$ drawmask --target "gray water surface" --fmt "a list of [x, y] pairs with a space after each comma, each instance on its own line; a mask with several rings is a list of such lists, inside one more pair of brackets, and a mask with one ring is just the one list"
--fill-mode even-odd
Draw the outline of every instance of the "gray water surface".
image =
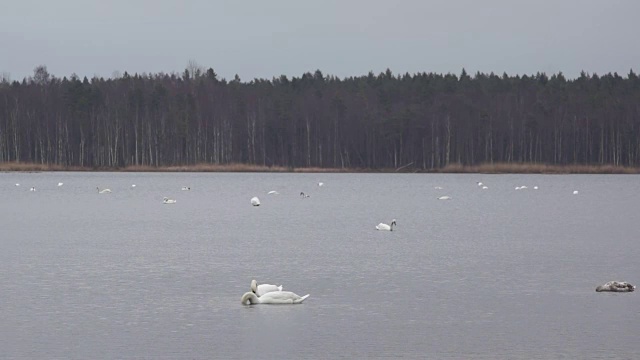
[[[640, 358], [640, 294], [595, 293], [595, 286], [614, 279], [639, 284], [640, 182], [632, 175], [499, 175], [192, 173], [1, 173], [0, 178], [0, 358], [55, 358], [90, 359], [141, 358], [192, 359], [231, 358], [267, 359], [284, 358], [476, 358], [499, 359], [568, 358]], [[241, 306], [240, 298], [253, 280], [277, 284], [300, 295], [312, 294], [303, 304], [292, 306]], [[375, 231], [375, 225], [395, 219], [398, 225], [393, 232]], [[258, 195], [263, 205], [252, 208], [250, 198]], [[177, 199], [177, 204], [163, 205], [163, 196]], [[112, 194], [98, 194], [96, 187], [112, 189]], [[436, 200], [440, 195], [451, 195], [452, 201]], [[483, 191], [475, 182], [482, 181], [490, 188]], [[300, 190], [311, 195], [303, 200]], [[276, 189], [281, 195], [266, 195]]]

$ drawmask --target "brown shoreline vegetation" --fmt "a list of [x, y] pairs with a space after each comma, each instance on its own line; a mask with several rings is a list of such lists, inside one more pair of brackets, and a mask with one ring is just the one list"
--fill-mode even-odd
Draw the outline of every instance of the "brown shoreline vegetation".
[[610, 165], [581, 165], [577, 164], [565, 165], [555, 165], [528, 163], [499, 163], [474, 165], [452, 164], [440, 169], [421, 169], [405, 165], [396, 169], [329, 168], [310, 167], [306, 168], [297, 168], [278, 166], [267, 166], [247, 164], [209, 164], [205, 163], [190, 165], [160, 166], [130, 166], [119, 168], [97, 168], [16, 162], [5, 162], [0, 164], [0, 172], [34, 172], [67, 171], [125, 172], [268, 172], [291, 173], [475, 173], [498, 174], [640, 174], [640, 168]]

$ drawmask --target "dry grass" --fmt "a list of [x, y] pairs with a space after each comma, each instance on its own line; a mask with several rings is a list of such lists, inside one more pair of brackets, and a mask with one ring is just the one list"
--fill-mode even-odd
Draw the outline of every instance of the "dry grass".
[[[363, 169], [321, 168], [317, 167], [301, 168], [292, 168], [277, 166], [271, 167], [267, 166], [244, 164], [203, 164], [175, 166], [130, 166], [123, 168], [106, 168], [70, 167], [48, 164], [6, 162], [0, 164], [0, 172], [31, 172], [54, 171], [113, 171], [136, 172], [282, 172], [311, 173], [390, 173], [399, 172], [395, 169]], [[640, 174], [640, 168], [608, 165], [566, 165], [562, 166], [556, 165], [521, 163], [494, 163], [469, 166], [458, 164], [451, 164], [442, 169], [424, 170], [413, 168], [402, 168], [400, 172], [425, 172], [448, 173], [478, 173], [503, 174], [511, 173], [534, 174]]]
[[459, 164], [452, 164], [444, 168], [436, 171], [443, 173], [488, 173], [493, 174], [510, 173], [533, 174], [636, 174], [640, 173], [640, 168], [608, 165], [580, 165], [576, 164], [570, 165], [555, 165], [524, 163], [496, 163], [492, 164], [483, 164], [472, 166], [466, 166]]

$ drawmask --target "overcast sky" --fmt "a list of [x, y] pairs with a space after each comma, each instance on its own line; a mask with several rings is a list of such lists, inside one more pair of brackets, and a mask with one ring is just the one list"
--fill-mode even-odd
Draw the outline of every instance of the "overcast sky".
[[257, 77], [270, 79], [283, 74], [294, 77], [316, 69], [341, 77], [384, 71], [388, 67], [395, 73], [416, 72], [459, 73], [463, 66], [470, 74], [477, 71], [515, 74], [562, 71], [567, 77], [576, 77], [581, 70], [598, 73], [617, 72], [625, 76], [631, 68], [640, 73], [640, 0], [557, 0], [553, 1], [485, 0], [452, 1], [394, 0], [244, 0], [215, 1], [211, 0], [54, 0], [4, 1], [0, 9], [0, 73], [9, 73], [13, 80], [32, 75], [34, 66], [44, 64], [55, 76], [110, 76], [115, 72], [182, 72], [191, 58], [206, 68], [211, 67], [222, 77], [231, 78], [237, 73], [244, 82]]

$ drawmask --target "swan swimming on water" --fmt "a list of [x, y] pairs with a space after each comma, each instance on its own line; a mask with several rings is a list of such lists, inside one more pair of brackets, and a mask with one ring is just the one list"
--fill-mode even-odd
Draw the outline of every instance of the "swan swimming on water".
[[258, 197], [255, 197], [251, 198], [251, 205], [255, 206], [259, 206], [260, 204], [259, 198]]
[[376, 230], [391, 231], [393, 231], [393, 227], [396, 226], [397, 226], [396, 221], [396, 219], [393, 219], [390, 225], [388, 225], [384, 223], [380, 223], [376, 226]]
[[632, 285], [626, 282], [610, 281], [602, 285], [601, 285], [596, 288], [596, 292], [606, 292], [604, 291], [613, 292], [631, 292], [635, 291], [635, 286]]
[[35, 187], [31, 187], [30, 190], [30, 191], [35, 192], [36, 190], [36, 188]]
[[59, 187], [63, 186], [63, 183], [61, 182], [59, 182], [57, 186]]
[[267, 284], [263, 284], [257, 285], [257, 281], [255, 279], [251, 281], [251, 291], [259, 297], [260, 297], [267, 293], [277, 291], [282, 291], [283, 287], [282, 285], [276, 286], [277, 285]]
[[305, 198], [311, 197], [303, 192], [301, 192], [300, 195], [300, 197]]
[[439, 200], [448, 200], [453, 199], [449, 196], [442, 196], [437, 199]]
[[271, 195], [277, 195], [280, 193], [274, 190], [271, 191], [269, 191], [268, 194]]
[[163, 198], [163, 203], [166, 204], [174, 204], [178, 201], [174, 199], [170, 199], [166, 197]]
[[576, 190], [574, 190], [573, 193], [575, 195], [579, 194], [580, 193]]
[[325, 184], [323, 182], [319, 182], [318, 185], [320, 187], [321, 187]]
[[136, 186], [137, 185], [133, 184], [132, 183], [131, 188], [135, 188]]
[[310, 296], [310, 294], [304, 295], [302, 297], [292, 292], [288, 291], [275, 291], [273, 292], [269, 292], [259, 297], [252, 292], [248, 292], [243, 295], [240, 302], [244, 305], [267, 304], [301, 304], [304, 300]]
[[106, 189], [100, 190], [100, 188], [98, 187], [96, 188], [99, 194], [111, 193], [111, 190], [110, 189]]

